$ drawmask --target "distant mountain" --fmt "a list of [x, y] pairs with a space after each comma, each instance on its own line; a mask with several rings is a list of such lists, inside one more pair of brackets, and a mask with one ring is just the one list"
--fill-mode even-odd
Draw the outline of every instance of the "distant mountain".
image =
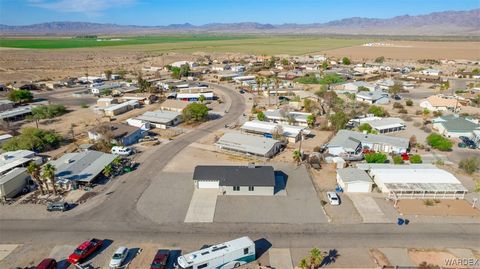
[[228, 33], [247, 34], [251, 33], [284, 34], [334, 34], [357, 35], [415, 35], [438, 36], [480, 36], [480, 9], [465, 11], [450, 11], [430, 13], [426, 15], [412, 16], [407, 15], [386, 19], [365, 18], [355, 17], [323, 23], [303, 24], [286, 24], [276, 25], [251, 22], [231, 23], [213, 23], [197, 26], [188, 23], [182, 24], [173, 24], [165, 26], [147, 26], [106, 24], [83, 22], [53, 22], [21, 26], [0, 25], [0, 35], [88, 35], [123, 34], [148, 34], [171, 33]]

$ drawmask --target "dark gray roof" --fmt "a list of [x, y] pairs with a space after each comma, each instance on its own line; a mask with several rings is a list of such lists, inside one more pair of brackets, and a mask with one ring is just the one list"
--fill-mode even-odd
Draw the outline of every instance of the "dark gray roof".
[[247, 166], [208, 166], [200, 165], [195, 167], [193, 178], [195, 180], [220, 180], [220, 186], [275, 186], [275, 178], [273, 166], [257, 166], [250, 168]]

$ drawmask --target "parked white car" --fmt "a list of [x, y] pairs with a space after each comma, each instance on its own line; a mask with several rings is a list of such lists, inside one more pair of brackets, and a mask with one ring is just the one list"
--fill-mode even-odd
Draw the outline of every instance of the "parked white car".
[[121, 267], [123, 262], [124, 262], [128, 254], [128, 248], [124, 247], [119, 247], [114, 253], [109, 264], [109, 265], [111, 269], [115, 269]]
[[338, 194], [335, 192], [327, 192], [327, 194], [326, 195], [329, 201], [330, 205], [340, 205], [340, 200]]
[[114, 154], [126, 156], [131, 155], [133, 152], [131, 148], [126, 147], [114, 146], [113, 148], [112, 146], [111, 153]]

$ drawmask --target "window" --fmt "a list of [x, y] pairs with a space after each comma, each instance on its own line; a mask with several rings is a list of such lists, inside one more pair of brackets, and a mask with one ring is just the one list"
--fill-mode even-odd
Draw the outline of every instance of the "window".
[[247, 255], [249, 251], [249, 249], [248, 248], [244, 248], [244, 252], [243, 250], [245, 256], [246, 255]]
[[203, 264], [196, 267], [199, 269], [200, 269], [204, 268], [208, 266], [208, 263]]
[[249, 186], [248, 189], [250, 191], [254, 191], [254, 186]]
[[240, 191], [240, 186], [233, 186], [233, 191]]

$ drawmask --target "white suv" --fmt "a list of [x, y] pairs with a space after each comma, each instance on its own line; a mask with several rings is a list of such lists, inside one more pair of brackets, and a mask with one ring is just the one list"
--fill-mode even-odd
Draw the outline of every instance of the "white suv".
[[335, 192], [327, 192], [326, 195], [329, 201], [330, 205], [340, 205], [340, 200], [338, 194]]
[[113, 148], [112, 146], [111, 153], [114, 154], [126, 156], [131, 155], [133, 153], [132, 149], [131, 149], [127, 147], [114, 146]]

